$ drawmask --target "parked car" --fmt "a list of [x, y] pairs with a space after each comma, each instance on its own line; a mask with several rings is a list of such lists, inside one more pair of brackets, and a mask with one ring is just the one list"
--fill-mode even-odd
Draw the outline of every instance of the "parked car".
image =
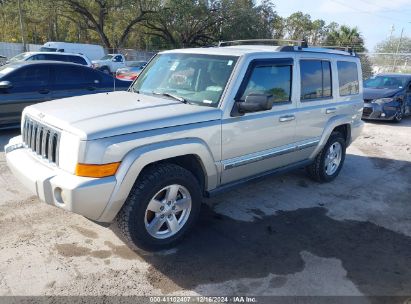
[[107, 74], [114, 74], [118, 69], [126, 66], [126, 61], [124, 55], [120, 54], [107, 54], [99, 60], [93, 60], [92, 63], [93, 68], [97, 69]]
[[134, 245], [150, 249], [157, 249], [171, 246], [190, 230], [198, 217], [203, 196], [212, 196], [254, 179], [298, 168], [305, 167], [312, 178], [320, 182], [330, 182], [337, 177], [344, 163], [346, 149], [359, 135], [363, 125], [361, 118], [363, 105], [361, 64], [358, 57], [348, 52], [300, 46], [239, 45], [233, 46], [164, 51], [154, 57], [128, 91], [77, 97], [35, 105], [25, 108], [22, 121], [22, 135], [11, 139], [5, 149], [8, 166], [18, 179], [45, 202], [99, 222], [116, 222], [123, 236]]
[[370, 78], [364, 82], [364, 100], [363, 119], [382, 120], [392, 120], [399, 123], [405, 115], [411, 115], [411, 74], [381, 74]]
[[100, 58], [104, 56], [105, 52], [103, 47], [99, 45], [87, 44], [76, 43], [58, 42], [46, 42], [40, 49], [40, 51], [45, 52], [55, 52], [72, 53], [81, 54], [87, 56], [91, 60], [95, 60]]
[[68, 97], [105, 92], [110, 92], [114, 90], [126, 90], [129, 84], [90, 68], [75, 64], [45, 61], [27, 61], [25, 62], [16, 62], [0, 67], [0, 128], [12, 128], [20, 125], [21, 115], [24, 108], [29, 105], [41, 102]]
[[67, 53], [45, 52], [26, 52], [18, 55], [10, 59], [7, 63], [22, 61], [36, 61], [40, 60], [68, 62], [74, 63], [91, 67], [92, 65], [90, 60], [86, 56], [79, 54]]
[[130, 81], [134, 81], [138, 76], [146, 65], [148, 63], [144, 61], [129, 61], [127, 62], [126, 63], [126, 67], [122, 68], [119, 68], [116, 72], [116, 77], [121, 80]]

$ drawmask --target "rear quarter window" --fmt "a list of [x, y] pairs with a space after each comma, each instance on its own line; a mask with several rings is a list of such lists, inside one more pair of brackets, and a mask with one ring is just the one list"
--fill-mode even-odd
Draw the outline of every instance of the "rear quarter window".
[[87, 63], [85, 59], [79, 56], [67, 56], [68, 58], [67, 62], [68, 61], [74, 63], [83, 65], [87, 65]]
[[344, 96], [355, 95], [359, 94], [359, 87], [358, 70], [357, 63], [353, 62], [342, 61], [338, 61], [337, 64], [339, 84], [339, 90], [340, 96]]

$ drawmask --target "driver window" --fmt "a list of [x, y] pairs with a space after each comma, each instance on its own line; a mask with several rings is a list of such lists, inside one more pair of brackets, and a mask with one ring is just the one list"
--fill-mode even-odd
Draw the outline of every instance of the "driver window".
[[255, 65], [250, 73], [243, 93], [240, 98], [243, 102], [248, 94], [259, 94], [272, 95], [272, 99], [274, 103], [289, 102], [291, 99], [291, 85], [292, 65], [279, 65], [274, 63], [274, 64]]

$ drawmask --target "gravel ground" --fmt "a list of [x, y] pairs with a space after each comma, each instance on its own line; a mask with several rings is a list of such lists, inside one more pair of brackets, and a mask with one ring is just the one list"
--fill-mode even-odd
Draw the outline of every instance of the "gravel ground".
[[[332, 183], [320, 185], [308, 179], [302, 170], [252, 183], [207, 201], [196, 229], [177, 248], [154, 254], [132, 251], [119, 239], [113, 227], [103, 227], [82, 217], [42, 203], [20, 186], [5, 165], [4, 152], [0, 154], [0, 295], [271, 295], [363, 295], [406, 296], [411, 294], [411, 118], [399, 124], [385, 123], [367, 123], [362, 135], [349, 149], [344, 167], [339, 177]], [[0, 132], [0, 145], [4, 145], [16, 132]]]

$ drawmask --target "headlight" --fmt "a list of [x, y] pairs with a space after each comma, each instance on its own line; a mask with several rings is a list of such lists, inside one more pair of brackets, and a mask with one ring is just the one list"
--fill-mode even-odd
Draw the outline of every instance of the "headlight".
[[377, 99], [373, 101], [375, 103], [380, 105], [394, 101], [394, 98], [380, 98], [382, 99]]
[[78, 137], [67, 132], [62, 131], [60, 139], [59, 154], [59, 167], [62, 169], [67, 171], [71, 173], [75, 173], [77, 163], [78, 163], [79, 154], [84, 147], [81, 147], [82, 143]]

